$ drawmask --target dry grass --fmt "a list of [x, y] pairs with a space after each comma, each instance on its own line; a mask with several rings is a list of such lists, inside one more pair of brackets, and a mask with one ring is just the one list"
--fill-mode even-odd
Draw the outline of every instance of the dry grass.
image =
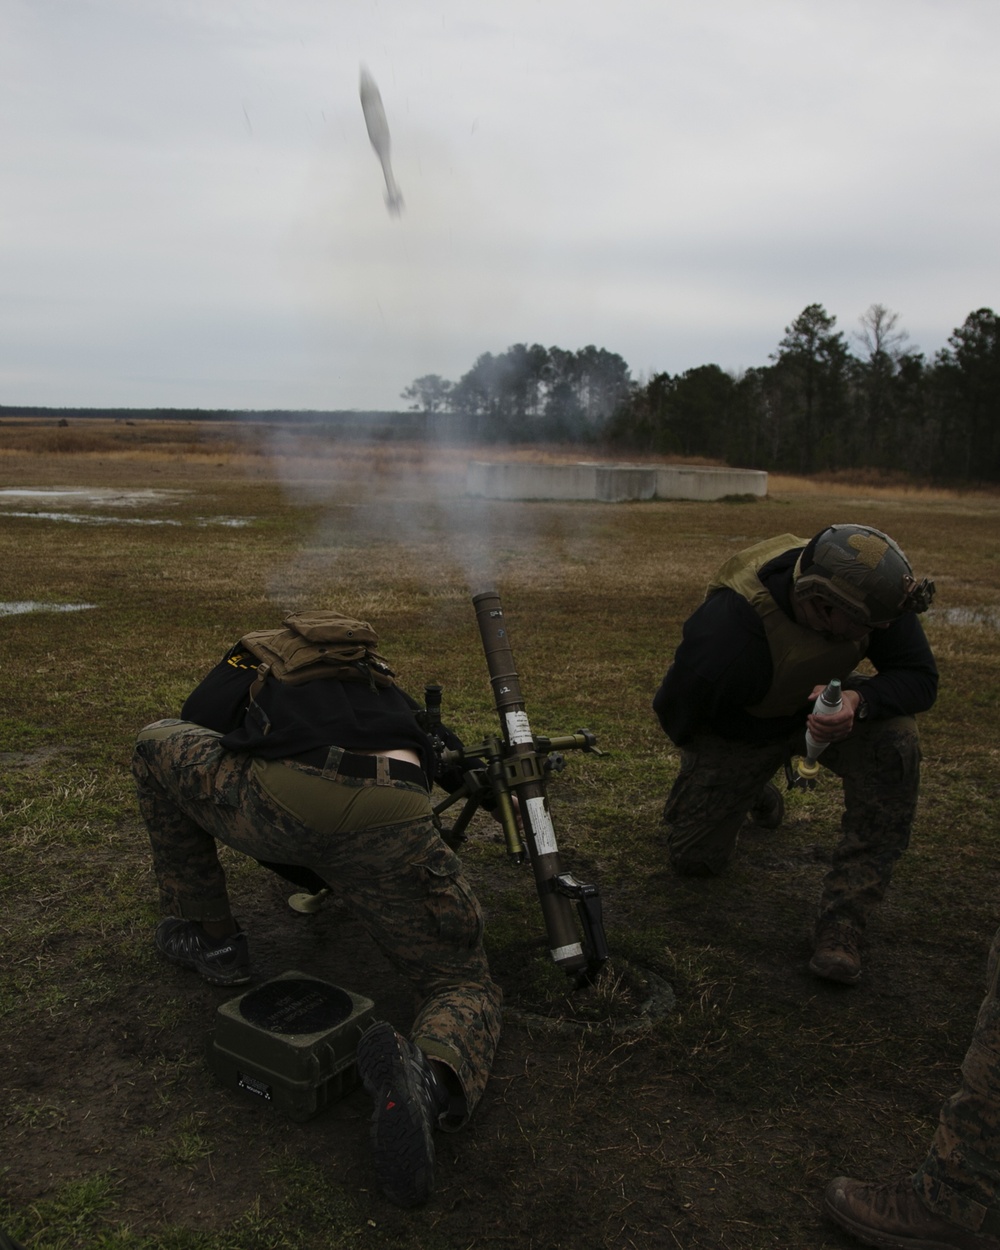
[[[45, 453], [20, 424], [0, 422], [3, 486], [168, 488], [186, 493], [142, 508], [143, 518], [179, 521], [173, 526], [80, 525], [6, 516], [0, 534], [6, 599], [97, 603], [95, 612], [0, 617], [7, 648], [1, 725], [0, 1012], [6, 1139], [3, 1218], [34, 1247], [123, 1245], [131, 1250], [308, 1250], [333, 1244], [450, 1250], [509, 1245], [767, 1250], [848, 1246], [817, 1214], [824, 1180], [845, 1170], [887, 1173], [917, 1163], [940, 1098], [952, 1089], [980, 995], [984, 953], [996, 921], [1000, 662], [991, 620], [950, 612], [998, 607], [997, 495], [771, 477], [769, 500], [756, 503], [506, 504], [463, 498], [465, 460], [498, 456], [498, 448], [434, 450], [411, 444], [285, 443], [246, 447], [227, 429], [210, 453], [186, 425], [99, 430], [104, 446]], [[486, 821], [464, 856], [488, 912], [490, 955], [513, 1010], [486, 1100], [466, 1134], [440, 1139], [439, 1195], [425, 1211], [403, 1216], [372, 1193], [360, 1096], [310, 1126], [283, 1125], [214, 1087], [201, 1060], [203, 1032], [221, 995], [155, 963], [148, 947], [156, 900], [128, 774], [131, 742], [141, 724], [176, 711], [190, 687], [235, 637], [297, 605], [336, 603], [372, 620], [411, 691], [442, 681], [447, 718], [472, 742], [494, 728], [491, 698], [469, 596], [478, 576], [494, 579], [502, 595], [534, 730], [544, 734], [594, 728], [606, 757], [573, 756], [551, 789], [555, 825], [570, 868], [602, 886], [611, 948], [624, 967], [651, 968], [674, 986], [678, 1011], [640, 1037], [538, 1030], [515, 1013], [538, 993], [538, 908], [530, 882], [507, 865]], [[802, 974], [813, 904], [840, 813], [834, 785], [790, 799], [787, 824], [773, 835], [747, 834], [739, 861], [718, 882], [680, 881], [666, 872], [658, 815], [678, 761], [650, 715], [649, 700], [711, 569], [740, 545], [785, 530], [807, 535], [834, 519], [862, 519], [890, 531], [941, 589], [926, 625], [943, 671], [941, 700], [922, 720], [925, 781], [916, 835], [872, 936], [866, 981], [840, 995]], [[232, 886], [266, 969], [304, 965], [362, 990], [384, 975], [358, 934], [329, 912], [297, 930], [267, 876], [232, 858]], [[634, 995], [621, 969], [602, 1011]], [[239, 530], [210, 523], [213, 516], [247, 520]]]
[[1000, 488], [979, 487], [975, 489], [936, 486], [926, 483], [902, 481], [892, 477], [885, 479], [876, 474], [842, 474], [807, 478], [770, 472], [768, 479], [769, 494], [776, 497], [821, 499], [827, 502], [869, 500], [885, 503], [897, 502], [914, 503], [947, 503], [967, 505], [978, 501], [995, 504], [1000, 497]]
[[[314, 422], [290, 421], [281, 424], [223, 419], [209, 421], [81, 418], [7, 418], [0, 421], [0, 461], [13, 469], [15, 463], [39, 455], [48, 463], [55, 456], [154, 463], [163, 460], [199, 465], [206, 461], [243, 468], [261, 459], [286, 463], [288, 471], [308, 476], [315, 461], [337, 460], [353, 466], [374, 464], [380, 474], [463, 470], [471, 458], [534, 463], [566, 464], [585, 461], [718, 466], [723, 462], [698, 457], [624, 456], [606, 448], [493, 444], [476, 447], [440, 445], [383, 438], [370, 440], [342, 437]], [[875, 471], [845, 471], [808, 477], [777, 473], [768, 474], [771, 496], [830, 500], [945, 501], [996, 500], [1000, 488], [980, 487], [972, 491], [958, 487], [944, 487]]]

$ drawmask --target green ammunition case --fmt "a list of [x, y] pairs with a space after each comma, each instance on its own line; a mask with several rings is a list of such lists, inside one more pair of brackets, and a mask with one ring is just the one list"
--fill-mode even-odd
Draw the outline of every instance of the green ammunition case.
[[268, 1103], [295, 1121], [307, 1120], [354, 1089], [358, 1083], [355, 1056], [359, 1037], [372, 1021], [373, 1004], [369, 999], [308, 975], [291, 970], [219, 1006], [214, 1027], [207, 1037], [207, 1062], [222, 1083]]

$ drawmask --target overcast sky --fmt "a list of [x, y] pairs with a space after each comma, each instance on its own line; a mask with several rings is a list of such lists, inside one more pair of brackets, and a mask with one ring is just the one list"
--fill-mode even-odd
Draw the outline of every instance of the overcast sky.
[[[1000, 165], [1000, 4], [988, 0], [0, 0], [0, 404], [241, 408], [406, 408], [399, 392], [424, 373], [457, 380], [481, 354], [522, 342], [576, 349], [591, 344], [621, 354], [637, 379], [714, 362], [733, 371], [766, 364], [787, 326], [808, 303], [821, 302], [849, 336], [873, 302], [897, 311], [913, 345], [931, 357], [973, 309], [1000, 304], [998, 233]], [[391, 132], [393, 166], [406, 208], [393, 218], [358, 99], [362, 63], [379, 85]]]

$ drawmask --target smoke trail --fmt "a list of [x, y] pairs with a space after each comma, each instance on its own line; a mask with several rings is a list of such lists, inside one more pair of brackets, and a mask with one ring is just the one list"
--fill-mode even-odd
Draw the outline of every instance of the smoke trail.
[[[383, 414], [381, 433], [373, 414], [360, 413], [349, 432], [330, 423], [288, 420], [265, 428], [270, 465], [289, 499], [315, 511], [316, 523], [295, 558], [274, 568], [269, 589], [273, 600], [284, 603], [307, 601], [342, 568], [345, 576], [391, 543], [402, 553], [395, 581], [411, 590], [418, 582], [431, 595], [444, 583], [474, 594], [497, 585], [512, 566], [559, 583], [568, 535], [549, 509], [470, 497], [465, 492], [466, 463], [477, 454], [446, 435], [446, 422], [427, 421], [428, 429], [410, 441], [384, 436], [392, 414]], [[460, 212], [485, 210], [469, 177], [444, 178], [452, 154], [412, 121], [412, 133], [421, 135], [428, 176], [421, 180], [419, 203], [399, 227], [386, 232], [344, 184], [334, 179], [321, 183], [294, 248], [303, 283], [303, 305], [313, 308], [332, 345], [331, 358], [339, 351], [379, 358], [379, 369], [392, 368], [393, 340], [385, 330], [386, 317], [411, 325], [415, 345], [432, 361], [452, 335], [480, 323], [484, 300], [494, 315], [500, 308], [514, 325], [527, 313], [515, 285], [492, 281], [487, 292], [472, 271], [477, 259], [454, 252], [450, 225]], [[368, 134], [385, 171], [388, 199], [399, 196], [389, 165], [389, 130], [376, 83], [362, 66], [360, 92]], [[355, 293], [358, 313], [347, 327], [331, 316], [330, 291]], [[398, 413], [399, 425], [421, 420], [413, 413]], [[377, 580], [387, 587], [394, 578], [382, 569]], [[381, 322], [372, 322], [371, 307], [379, 308]], [[336, 371], [323, 384], [334, 390]], [[330, 161], [322, 166], [327, 178], [334, 168]], [[367, 244], [356, 260], [358, 239]]]
[[[294, 559], [276, 566], [270, 576], [269, 597], [281, 604], [309, 601], [320, 585], [341, 573], [352, 581], [370, 565], [373, 589], [419, 585], [424, 593], [444, 593], [449, 586], [467, 596], [501, 584], [507, 572], [538, 579], [554, 589], [583, 566], [574, 553], [587, 543], [588, 511], [572, 513], [562, 507], [475, 498], [465, 494], [466, 468], [477, 452], [438, 433], [407, 441], [378, 437], [378, 430], [340, 432], [327, 427], [288, 423], [269, 426], [266, 431], [268, 460], [288, 499], [317, 513], [315, 523]], [[398, 567], [375, 571], [376, 552], [394, 551]]]

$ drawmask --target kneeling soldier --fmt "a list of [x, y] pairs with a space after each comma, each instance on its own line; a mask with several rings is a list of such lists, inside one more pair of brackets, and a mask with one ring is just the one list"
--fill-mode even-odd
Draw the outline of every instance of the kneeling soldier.
[[[793, 754], [803, 754], [805, 729], [825, 747], [819, 762], [843, 780], [844, 806], [841, 835], [819, 904], [810, 969], [817, 976], [851, 984], [861, 978], [860, 942], [870, 911], [885, 895], [894, 864], [907, 846], [918, 799], [920, 754], [915, 716], [935, 702], [938, 676], [934, 658], [916, 614], [928, 608], [935, 587], [925, 579], [918, 583], [903, 552], [889, 536], [864, 525], [829, 525], [807, 542], [788, 534], [756, 544], [728, 559], [710, 583], [705, 600], [684, 625], [682, 640], [652, 705], [664, 730], [681, 751], [680, 770], [664, 809], [671, 864], [681, 874], [708, 875], [720, 872], [734, 855], [740, 829], [746, 818], [766, 829], [781, 823], [784, 801], [770, 779]], [[812, 715], [816, 695], [835, 677], [843, 682], [843, 708], [837, 715]], [[872, 677], [854, 671], [863, 659], [874, 667]]]
[[358, 1072], [375, 1103], [371, 1133], [378, 1181], [387, 1198], [404, 1207], [425, 1202], [433, 1186], [434, 1130], [464, 1125], [485, 1089], [501, 1026], [501, 992], [491, 979], [482, 943], [482, 913], [455, 854], [442, 841], [432, 819], [429, 793], [435, 774], [435, 752], [418, 719], [418, 705], [396, 685], [368, 624], [333, 618], [352, 643], [338, 667], [336, 646], [323, 641], [329, 613], [286, 618], [286, 630], [246, 635], [203, 680], [185, 702], [180, 719], [159, 721], [140, 732], [133, 760], [140, 809], [149, 832], [163, 913], [154, 941], [162, 956], [218, 985], [240, 985], [252, 979], [247, 939], [234, 919], [216, 846], [219, 841], [313, 888], [327, 887], [365, 927], [379, 947], [415, 988], [420, 1003], [409, 1039], [385, 1023], [375, 1024], [360, 1038]]

